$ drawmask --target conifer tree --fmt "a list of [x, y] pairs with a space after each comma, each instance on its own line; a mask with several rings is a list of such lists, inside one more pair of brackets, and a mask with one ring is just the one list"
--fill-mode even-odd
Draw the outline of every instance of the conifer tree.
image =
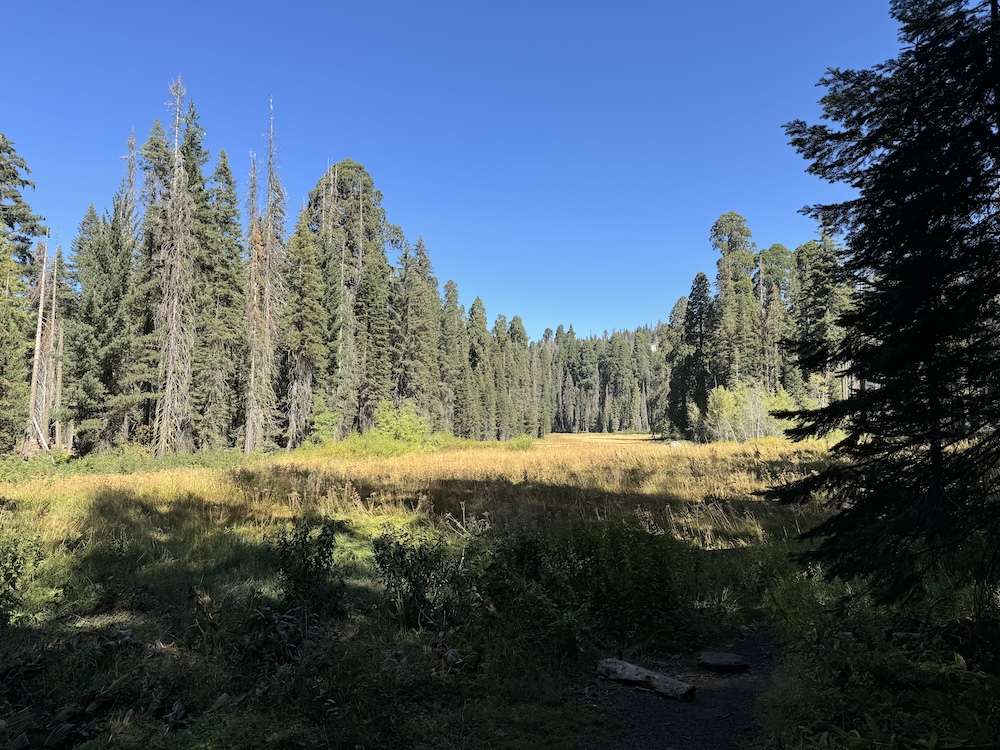
[[751, 276], [753, 270], [755, 249], [750, 241], [751, 235], [744, 218], [734, 211], [720, 217], [713, 226], [710, 234], [712, 246], [722, 254], [718, 261], [717, 294], [713, 307], [714, 318], [710, 340], [710, 351], [713, 375], [722, 385], [733, 386], [740, 382], [759, 379], [760, 371], [757, 329], [758, 316]]
[[235, 183], [226, 152], [220, 149], [216, 167], [208, 183], [205, 217], [203, 224], [203, 246], [197, 257], [197, 339], [194, 352], [193, 369], [198, 386], [193, 394], [197, 443], [203, 448], [228, 447], [242, 422], [241, 411], [245, 389], [246, 329], [244, 321], [245, 309], [246, 268], [243, 262], [238, 202]]
[[317, 410], [315, 393], [321, 393], [326, 367], [326, 343], [324, 338], [328, 328], [323, 300], [323, 287], [315, 245], [315, 238], [306, 221], [307, 211], [303, 209], [294, 233], [287, 247], [288, 283], [283, 325], [284, 336], [286, 393], [285, 397], [286, 447], [290, 450], [301, 445], [310, 432], [313, 416]]
[[473, 402], [470, 396], [471, 383], [470, 354], [470, 344], [467, 333], [464, 311], [460, 306], [457, 285], [451, 280], [445, 284], [443, 304], [441, 310], [440, 339], [441, 427], [463, 437], [473, 436], [474, 426], [479, 424], [478, 401]]
[[496, 359], [495, 355], [496, 339], [489, 333], [485, 306], [478, 296], [470, 306], [467, 324], [471, 378], [470, 398], [475, 399], [477, 403], [478, 419], [472, 426], [471, 436], [476, 439], [485, 440], [495, 440], [497, 436], [497, 418], [498, 406], [494, 364]]
[[754, 284], [758, 301], [760, 349], [760, 358], [763, 386], [768, 393], [775, 393], [784, 381], [787, 369], [784, 342], [790, 337], [791, 329], [787, 306], [791, 291], [793, 270], [793, 254], [782, 244], [776, 244], [758, 253]]
[[155, 314], [156, 329], [159, 342], [159, 393], [156, 405], [154, 428], [154, 454], [159, 457], [171, 452], [187, 452], [193, 449], [190, 394], [191, 386], [191, 359], [194, 340], [194, 318], [193, 314], [194, 278], [193, 261], [196, 244], [194, 219], [195, 205], [188, 187], [188, 173], [181, 148], [182, 112], [185, 90], [179, 78], [170, 87], [172, 115], [172, 167], [156, 231], [155, 273], [159, 284], [160, 299]]
[[27, 413], [27, 373], [25, 363], [28, 349], [27, 342], [27, 331], [29, 324], [26, 295], [28, 287], [22, 278], [21, 269], [14, 259], [14, 246], [0, 233], [0, 455], [12, 452], [22, 437]]
[[42, 218], [34, 214], [24, 198], [23, 193], [26, 188], [34, 188], [34, 183], [28, 179], [30, 172], [24, 160], [14, 151], [14, 145], [4, 134], [0, 132], [0, 237], [5, 237], [9, 245], [14, 258], [22, 264], [29, 264], [32, 260], [30, 249], [34, 239], [43, 236], [44, 230], [41, 224]]
[[832, 181], [843, 181], [857, 190], [857, 198], [811, 210], [826, 229], [845, 231], [844, 270], [855, 290], [853, 309], [839, 318], [847, 333], [840, 344], [803, 355], [803, 366], [813, 371], [844, 366], [859, 384], [845, 399], [799, 416], [805, 423], [798, 434], [821, 434], [837, 426], [848, 433], [836, 450], [844, 460], [791, 488], [800, 497], [820, 489], [836, 513], [809, 534], [822, 541], [815, 555], [836, 576], [868, 575], [877, 593], [893, 598], [914, 592], [928, 575], [946, 570], [950, 587], [975, 582], [983, 615], [995, 608], [1000, 572], [1000, 518], [996, 467], [1000, 461], [1000, 392], [995, 385], [1000, 356], [997, 322], [1000, 317], [1000, 233], [995, 202], [1000, 191], [1000, 141], [1000, 5], [996, 0], [971, 6], [961, 1], [898, 0], [891, 8], [900, 25], [902, 50], [896, 59], [863, 71], [831, 70], [824, 79], [823, 126], [794, 121], [785, 127], [794, 145], [811, 163], [808, 171]]
[[284, 236], [285, 194], [277, 172], [277, 158], [272, 104], [268, 140], [268, 154], [264, 209], [260, 211], [257, 205], [256, 161], [252, 154], [248, 233], [249, 269], [247, 290], [249, 370], [246, 395], [246, 410], [244, 440], [244, 451], [248, 453], [274, 445], [278, 434], [278, 362], [279, 328], [284, 303], [286, 262]]
[[399, 405], [406, 401], [413, 401], [419, 414], [428, 418], [435, 427], [441, 427], [439, 355], [440, 333], [440, 311], [441, 303], [427, 250], [422, 238], [419, 238], [412, 254], [405, 248], [400, 260], [399, 282], [393, 305], [396, 317], [397, 341], [394, 351], [393, 380], [394, 402]]
[[807, 380], [808, 394], [817, 406], [826, 407], [835, 396], [835, 372], [843, 363], [835, 363], [836, 351], [843, 342], [846, 333], [839, 320], [849, 310], [850, 292], [844, 282], [842, 269], [836, 257], [836, 248], [831, 238], [824, 236], [820, 241], [812, 240], [798, 247], [795, 252], [795, 280], [791, 324], [794, 328], [795, 348], [805, 362], [822, 362], [817, 371], [803, 373]]
[[694, 279], [689, 296], [685, 305], [681, 339], [683, 346], [676, 368], [671, 372], [669, 410], [671, 422], [683, 433], [692, 436], [697, 420], [697, 415], [703, 413], [707, 407], [710, 388], [718, 384], [711, 379], [710, 352], [715, 317], [710, 283], [705, 273], [699, 272]]

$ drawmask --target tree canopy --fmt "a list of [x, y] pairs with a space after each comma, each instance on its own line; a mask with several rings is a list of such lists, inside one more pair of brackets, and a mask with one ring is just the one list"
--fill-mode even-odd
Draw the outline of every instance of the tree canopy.
[[799, 436], [843, 429], [847, 436], [836, 449], [845, 462], [791, 489], [796, 494], [821, 492], [839, 512], [810, 535], [823, 540], [815, 557], [830, 564], [833, 574], [870, 574], [878, 592], [889, 597], [910, 593], [926, 574], [944, 564], [953, 575], [977, 583], [985, 606], [1000, 576], [998, 483], [1000, 400], [997, 378], [1000, 366], [1000, 233], [998, 228], [1000, 91], [1000, 18], [996, 1], [973, 5], [955, 0], [896, 0], [891, 11], [901, 25], [902, 53], [895, 59], [866, 70], [831, 70], [822, 81], [824, 118], [832, 124], [809, 125], [799, 120], [785, 126], [793, 144], [810, 163], [809, 172], [856, 188], [857, 198], [809, 210], [825, 227], [845, 234], [839, 256], [854, 302], [832, 322], [829, 314], [840, 304], [821, 291], [837, 270], [820, 246], [808, 252], [807, 286], [798, 290], [804, 309], [797, 317], [801, 331], [812, 330], [809, 347], [801, 348], [802, 360], [814, 370], [843, 369], [852, 383], [847, 398], [800, 416]]

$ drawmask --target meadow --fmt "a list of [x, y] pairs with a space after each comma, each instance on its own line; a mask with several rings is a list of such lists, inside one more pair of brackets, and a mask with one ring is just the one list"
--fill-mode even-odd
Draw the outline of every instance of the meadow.
[[[829, 460], [825, 444], [766, 440], [746, 444], [676, 445], [639, 435], [553, 435], [543, 439], [479, 444], [440, 438], [416, 443], [380, 438], [309, 447], [290, 454], [248, 459], [232, 452], [156, 463], [133, 451], [90, 461], [4, 465], [0, 478], [0, 741], [12, 748], [489, 747], [572, 747], [616, 736], [615, 722], [582, 701], [596, 659], [610, 654], [641, 662], [666, 656], [683, 658], [754, 623], [768, 623], [778, 639], [784, 669], [762, 706], [761, 746], [918, 745], [935, 732], [970, 746], [996, 728], [988, 712], [972, 721], [957, 709], [935, 724], [920, 709], [961, 687], [963, 706], [993, 701], [997, 693], [982, 665], [955, 660], [955, 638], [938, 624], [957, 622], [963, 603], [960, 590], [919, 623], [911, 612], [877, 607], [846, 585], [797, 568], [790, 558], [797, 534], [825, 513], [820, 504], [778, 507], [755, 493], [820, 468]], [[887, 622], [905, 623], [903, 643], [881, 631]], [[911, 685], [912, 701], [901, 700], [888, 678]]]

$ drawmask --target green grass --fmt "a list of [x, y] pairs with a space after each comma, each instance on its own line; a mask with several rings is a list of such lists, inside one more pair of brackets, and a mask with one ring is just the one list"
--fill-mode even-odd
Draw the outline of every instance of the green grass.
[[973, 636], [956, 624], [969, 607], [961, 588], [943, 583], [907, 608], [876, 606], [850, 586], [798, 568], [788, 559], [795, 534], [820, 515], [817, 508], [794, 512], [754, 500], [751, 492], [769, 482], [809, 472], [824, 461], [821, 448], [766, 441], [750, 446], [670, 446], [639, 437], [581, 436], [501, 445], [375, 435], [266, 459], [224, 452], [155, 463], [138, 451], [53, 464], [4, 464], [8, 482], [0, 487], [0, 609], [11, 617], [0, 638], [0, 747], [25, 731], [35, 747], [65, 731], [61, 747], [174, 748], [260, 747], [571, 748], [581, 737], [613, 738], [616, 726], [581, 700], [598, 658], [612, 654], [640, 662], [692, 651], [766, 616], [779, 641], [779, 675], [762, 708], [766, 747], [926, 747], [935, 740], [972, 748], [995, 729], [996, 684]]

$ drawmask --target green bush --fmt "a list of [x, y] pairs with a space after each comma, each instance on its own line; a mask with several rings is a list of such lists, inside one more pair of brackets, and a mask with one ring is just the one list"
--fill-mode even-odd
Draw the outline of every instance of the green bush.
[[426, 627], [439, 630], [467, 618], [468, 612], [465, 606], [470, 582], [463, 574], [461, 555], [447, 546], [441, 539], [399, 531], [387, 531], [373, 540], [374, 566], [376, 577], [384, 584], [391, 610], [404, 626], [420, 629]]
[[20, 601], [20, 587], [28, 573], [41, 560], [41, 548], [37, 539], [21, 540], [10, 532], [0, 529], [0, 629], [9, 624], [13, 610]]
[[589, 645], [674, 646], [686, 641], [693, 635], [694, 613], [689, 604], [683, 604], [676, 578], [682, 565], [680, 544], [666, 536], [650, 534], [634, 523], [625, 522], [606, 525], [574, 525], [543, 531], [524, 530], [505, 533], [494, 539], [483, 574], [482, 587], [510, 627], [530, 631], [533, 637], [547, 641], [568, 654], [577, 654]]
[[510, 439], [506, 444], [506, 449], [513, 451], [528, 451], [533, 449], [535, 445], [535, 440], [527, 435], [520, 435]]
[[338, 533], [346, 528], [344, 523], [328, 518], [308, 516], [294, 519], [290, 527], [281, 531], [272, 543], [279, 562], [279, 578], [286, 605], [303, 608], [307, 613], [333, 613], [343, 611], [346, 590], [343, 580], [335, 576], [336, 570], [334, 555]]
[[574, 525], [549, 530], [521, 529], [475, 535], [464, 549], [449, 548], [441, 539], [401, 532], [387, 532], [374, 541], [374, 563], [377, 576], [384, 585], [394, 613], [406, 627], [442, 629], [459, 628], [475, 641], [498, 636], [507, 644], [518, 643], [572, 657], [593, 646], [672, 647], [688, 642], [695, 635], [697, 615], [691, 602], [684, 602], [676, 579], [684, 566], [682, 545], [666, 536], [650, 534], [632, 522], [607, 525]]

